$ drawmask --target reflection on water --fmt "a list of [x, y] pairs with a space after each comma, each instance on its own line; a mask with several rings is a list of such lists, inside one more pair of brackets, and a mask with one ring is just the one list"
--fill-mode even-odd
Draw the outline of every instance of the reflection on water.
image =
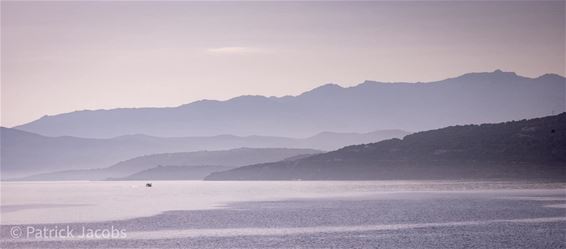
[[36, 209], [51, 208], [72, 207], [85, 206], [87, 205], [63, 204], [37, 204], [17, 205], [6, 205], [2, 204], [1, 206], [0, 204], [0, 213], [3, 214], [11, 212], [19, 211], [29, 209]]
[[[369, 225], [347, 226], [328, 226], [306, 227], [287, 227], [253, 228], [193, 229], [160, 230], [152, 231], [139, 231], [127, 233], [127, 239], [134, 240], [176, 239], [183, 238], [216, 237], [258, 236], [282, 236], [311, 234], [355, 232], [382, 231], [388, 231], [408, 229], [431, 228], [450, 227], [487, 225], [501, 223], [505, 223], [509, 224], [516, 223], [535, 223], [539, 224], [543, 223], [566, 222], [566, 217], [550, 217], [548, 218], [510, 219], [502, 220], [502, 219], [478, 221], [447, 222], [439, 223], [412, 223]], [[107, 238], [57, 237], [53, 238], [41, 238], [23, 239], [17, 240], [17, 242], [36, 241], [58, 241], [81, 240], [107, 240]]]
[[451, 191], [479, 192], [502, 191], [526, 193], [531, 190], [538, 189], [539, 194], [541, 189], [557, 190], [564, 189], [566, 184], [561, 183], [458, 181], [266, 181], [244, 182], [164, 181], [153, 182], [153, 188], [145, 188], [145, 182], [130, 181], [126, 182], [89, 182], [83, 181], [79, 182], [1, 182], [2, 224], [19, 224], [96, 221], [121, 219], [153, 215], [170, 210], [190, 210], [220, 208], [225, 204], [233, 202], [279, 200], [301, 198], [396, 198], [395, 193], [421, 191]]

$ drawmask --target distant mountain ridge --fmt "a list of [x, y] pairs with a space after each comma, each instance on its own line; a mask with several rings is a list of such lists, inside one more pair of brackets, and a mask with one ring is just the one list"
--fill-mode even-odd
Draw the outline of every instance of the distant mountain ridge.
[[166, 166], [158, 166], [150, 169], [144, 170], [124, 177], [118, 178], [110, 178], [106, 180], [117, 180], [121, 181], [130, 180], [202, 180], [211, 173], [219, 171], [223, 171], [235, 168], [234, 166], [173, 166], [170, 165]]
[[347, 146], [341, 149], [296, 160], [260, 164], [242, 167], [222, 172], [213, 173], [205, 180], [364, 180], [387, 179], [491, 179], [495, 178], [516, 179], [557, 179], [562, 181], [566, 179], [566, 112], [558, 115], [534, 119], [492, 124], [456, 126], [411, 134], [401, 139], [394, 139], [368, 144]]
[[[228, 150], [167, 153], [147, 155], [133, 158], [116, 163], [109, 167], [90, 169], [66, 170], [34, 175], [12, 180], [105, 180], [111, 178], [125, 178], [138, 173], [145, 175], [156, 173], [162, 175], [170, 175], [175, 173], [163, 172], [162, 167], [158, 170], [151, 170], [161, 165], [178, 166], [183, 166], [182, 170], [177, 170], [177, 173], [181, 173], [188, 177], [189, 175], [193, 179], [198, 176], [204, 177], [204, 172], [211, 172], [222, 169], [220, 167], [230, 168], [259, 163], [273, 162], [310, 154], [316, 154], [322, 152], [317, 150], [307, 149], [267, 148], [240, 148]], [[164, 169], [172, 169], [169, 166]]]
[[339, 148], [350, 144], [379, 141], [396, 137], [402, 137], [410, 133], [398, 130], [387, 130], [361, 134], [351, 133], [334, 133], [330, 132], [322, 133], [306, 138], [294, 138], [255, 136], [243, 137], [228, 135], [224, 135], [208, 137], [191, 137], [165, 138], [142, 135], [129, 135], [108, 139], [91, 139], [66, 136], [62, 137], [49, 137], [9, 128], [0, 128], [0, 151], [2, 155], [0, 162], [2, 169], [2, 178], [11, 178], [34, 174], [51, 172], [61, 170], [75, 170], [106, 167], [120, 161], [144, 155], [162, 153], [185, 152], [207, 150], [224, 150], [244, 147], [259, 148], [310, 148], [322, 150], [330, 150]]
[[545, 116], [566, 111], [565, 98], [566, 79], [560, 75], [548, 74], [535, 78], [522, 77], [510, 72], [496, 71], [487, 73], [470, 73], [454, 78], [428, 83], [383, 83], [368, 81], [353, 87], [344, 88], [334, 84], [327, 84], [296, 96], [274, 97], [252, 96], [241, 96], [225, 101], [204, 100], [169, 108], [139, 108], [86, 111], [79, 111], [51, 116], [47, 116], [15, 128], [44, 135], [55, 136], [69, 135], [78, 137], [107, 138], [130, 134], [145, 134], [164, 137], [207, 136], [222, 134], [249, 135], [269, 135], [291, 137], [302, 137], [322, 131], [359, 132], [394, 128], [411, 131], [419, 131], [460, 124], [499, 122]]

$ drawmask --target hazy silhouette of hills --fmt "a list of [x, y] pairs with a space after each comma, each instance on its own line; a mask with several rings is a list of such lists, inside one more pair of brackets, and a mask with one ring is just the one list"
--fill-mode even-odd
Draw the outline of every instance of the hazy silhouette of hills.
[[296, 160], [246, 166], [222, 172], [212, 173], [206, 180], [289, 180], [294, 179], [317, 180], [359, 180], [382, 179], [448, 179], [493, 178], [539, 178], [566, 179], [566, 112], [558, 115], [541, 118], [494, 124], [455, 126], [412, 134], [400, 139], [394, 139], [368, 144], [350, 146], [334, 151]]
[[496, 122], [546, 116], [565, 111], [565, 77], [549, 74], [536, 78], [529, 78], [498, 70], [490, 73], [470, 73], [458, 77], [430, 83], [384, 83], [368, 81], [353, 87], [344, 88], [334, 84], [327, 84], [296, 96], [274, 97], [252, 96], [241, 96], [225, 101], [202, 100], [172, 108], [125, 108], [108, 110], [80, 111], [45, 117], [14, 128], [51, 136], [71, 135], [81, 137], [106, 138], [130, 134], [144, 134], [169, 137], [192, 136], [209, 136], [221, 134], [250, 135], [272, 135], [290, 137], [304, 137], [321, 131], [360, 132], [392, 128], [413, 131], [419, 131], [460, 124]]
[[158, 166], [153, 168], [141, 171], [125, 177], [119, 178], [112, 178], [107, 180], [174, 180], [201, 180], [210, 174], [214, 172], [227, 170], [235, 168], [234, 166]]
[[104, 180], [110, 178], [121, 178], [162, 165], [182, 165], [186, 167], [196, 166], [200, 167], [208, 165], [212, 167], [224, 166], [225, 167], [235, 167], [259, 163], [274, 162], [301, 155], [321, 153], [317, 150], [307, 149], [266, 148], [239, 148], [237, 149], [214, 151], [203, 151], [170, 153], [156, 154], [137, 157], [117, 163], [109, 167], [103, 168], [79, 170], [67, 170], [35, 175], [13, 180]]
[[145, 135], [130, 135], [107, 139], [90, 139], [65, 136], [61, 137], [48, 137], [14, 129], [0, 128], [0, 151], [2, 155], [0, 162], [3, 178], [10, 178], [33, 174], [50, 172], [60, 170], [99, 168], [106, 167], [120, 161], [143, 155], [162, 153], [180, 152], [206, 150], [222, 150], [245, 147], [262, 148], [312, 148], [324, 150], [331, 150], [355, 143], [373, 142], [396, 137], [402, 137], [409, 133], [398, 130], [386, 130], [362, 134], [350, 133], [346, 134], [336, 133], [323, 133], [307, 138], [294, 138], [255, 136], [242, 137], [229, 135], [224, 135], [209, 137], [191, 137], [169, 138], [154, 137]]

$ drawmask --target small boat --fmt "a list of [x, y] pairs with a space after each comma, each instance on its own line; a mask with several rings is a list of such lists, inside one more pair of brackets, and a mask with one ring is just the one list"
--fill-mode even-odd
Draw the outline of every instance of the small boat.
[[152, 187], [152, 183], [146, 183], [146, 185], [144, 186], [148, 187]]

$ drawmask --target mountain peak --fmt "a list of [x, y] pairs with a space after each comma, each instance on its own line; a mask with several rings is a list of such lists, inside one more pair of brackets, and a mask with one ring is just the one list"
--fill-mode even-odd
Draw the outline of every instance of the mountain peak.
[[519, 76], [514, 72], [506, 72], [499, 69], [496, 69], [496, 70], [492, 72], [492, 74], [497, 75], [504, 75], [515, 76]]
[[299, 96], [306, 96], [314, 94], [325, 94], [329, 92], [333, 92], [338, 91], [344, 89], [343, 87], [337, 84], [333, 83], [328, 83], [323, 85], [322, 85], [311, 90], [303, 93]]
[[242, 96], [235, 97], [228, 100], [229, 101], [245, 101], [262, 100], [267, 99], [269, 98], [261, 95], [240, 95]]
[[536, 79], [545, 80], [557, 80], [557, 81], [561, 80], [565, 80], [566, 79], [562, 76], [557, 74], [549, 73], [548, 73], [543, 75], [542, 75], [536, 78]]
[[476, 72], [468, 73], [452, 79], [469, 79], [467, 80], [474, 79], [496, 79], [498, 80], [503, 79], [507, 79], [512, 80], [518, 78], [525, 78], [523, 77], [518, 75], [514, 72], [509, 72], [503, 71], [499, 69], [497, 69], [492, 72]]
[[330, 89], [343, 89], [343, 87], [335, 83], [329, 83], [325, 84], [314, 89], [313, 90]]

